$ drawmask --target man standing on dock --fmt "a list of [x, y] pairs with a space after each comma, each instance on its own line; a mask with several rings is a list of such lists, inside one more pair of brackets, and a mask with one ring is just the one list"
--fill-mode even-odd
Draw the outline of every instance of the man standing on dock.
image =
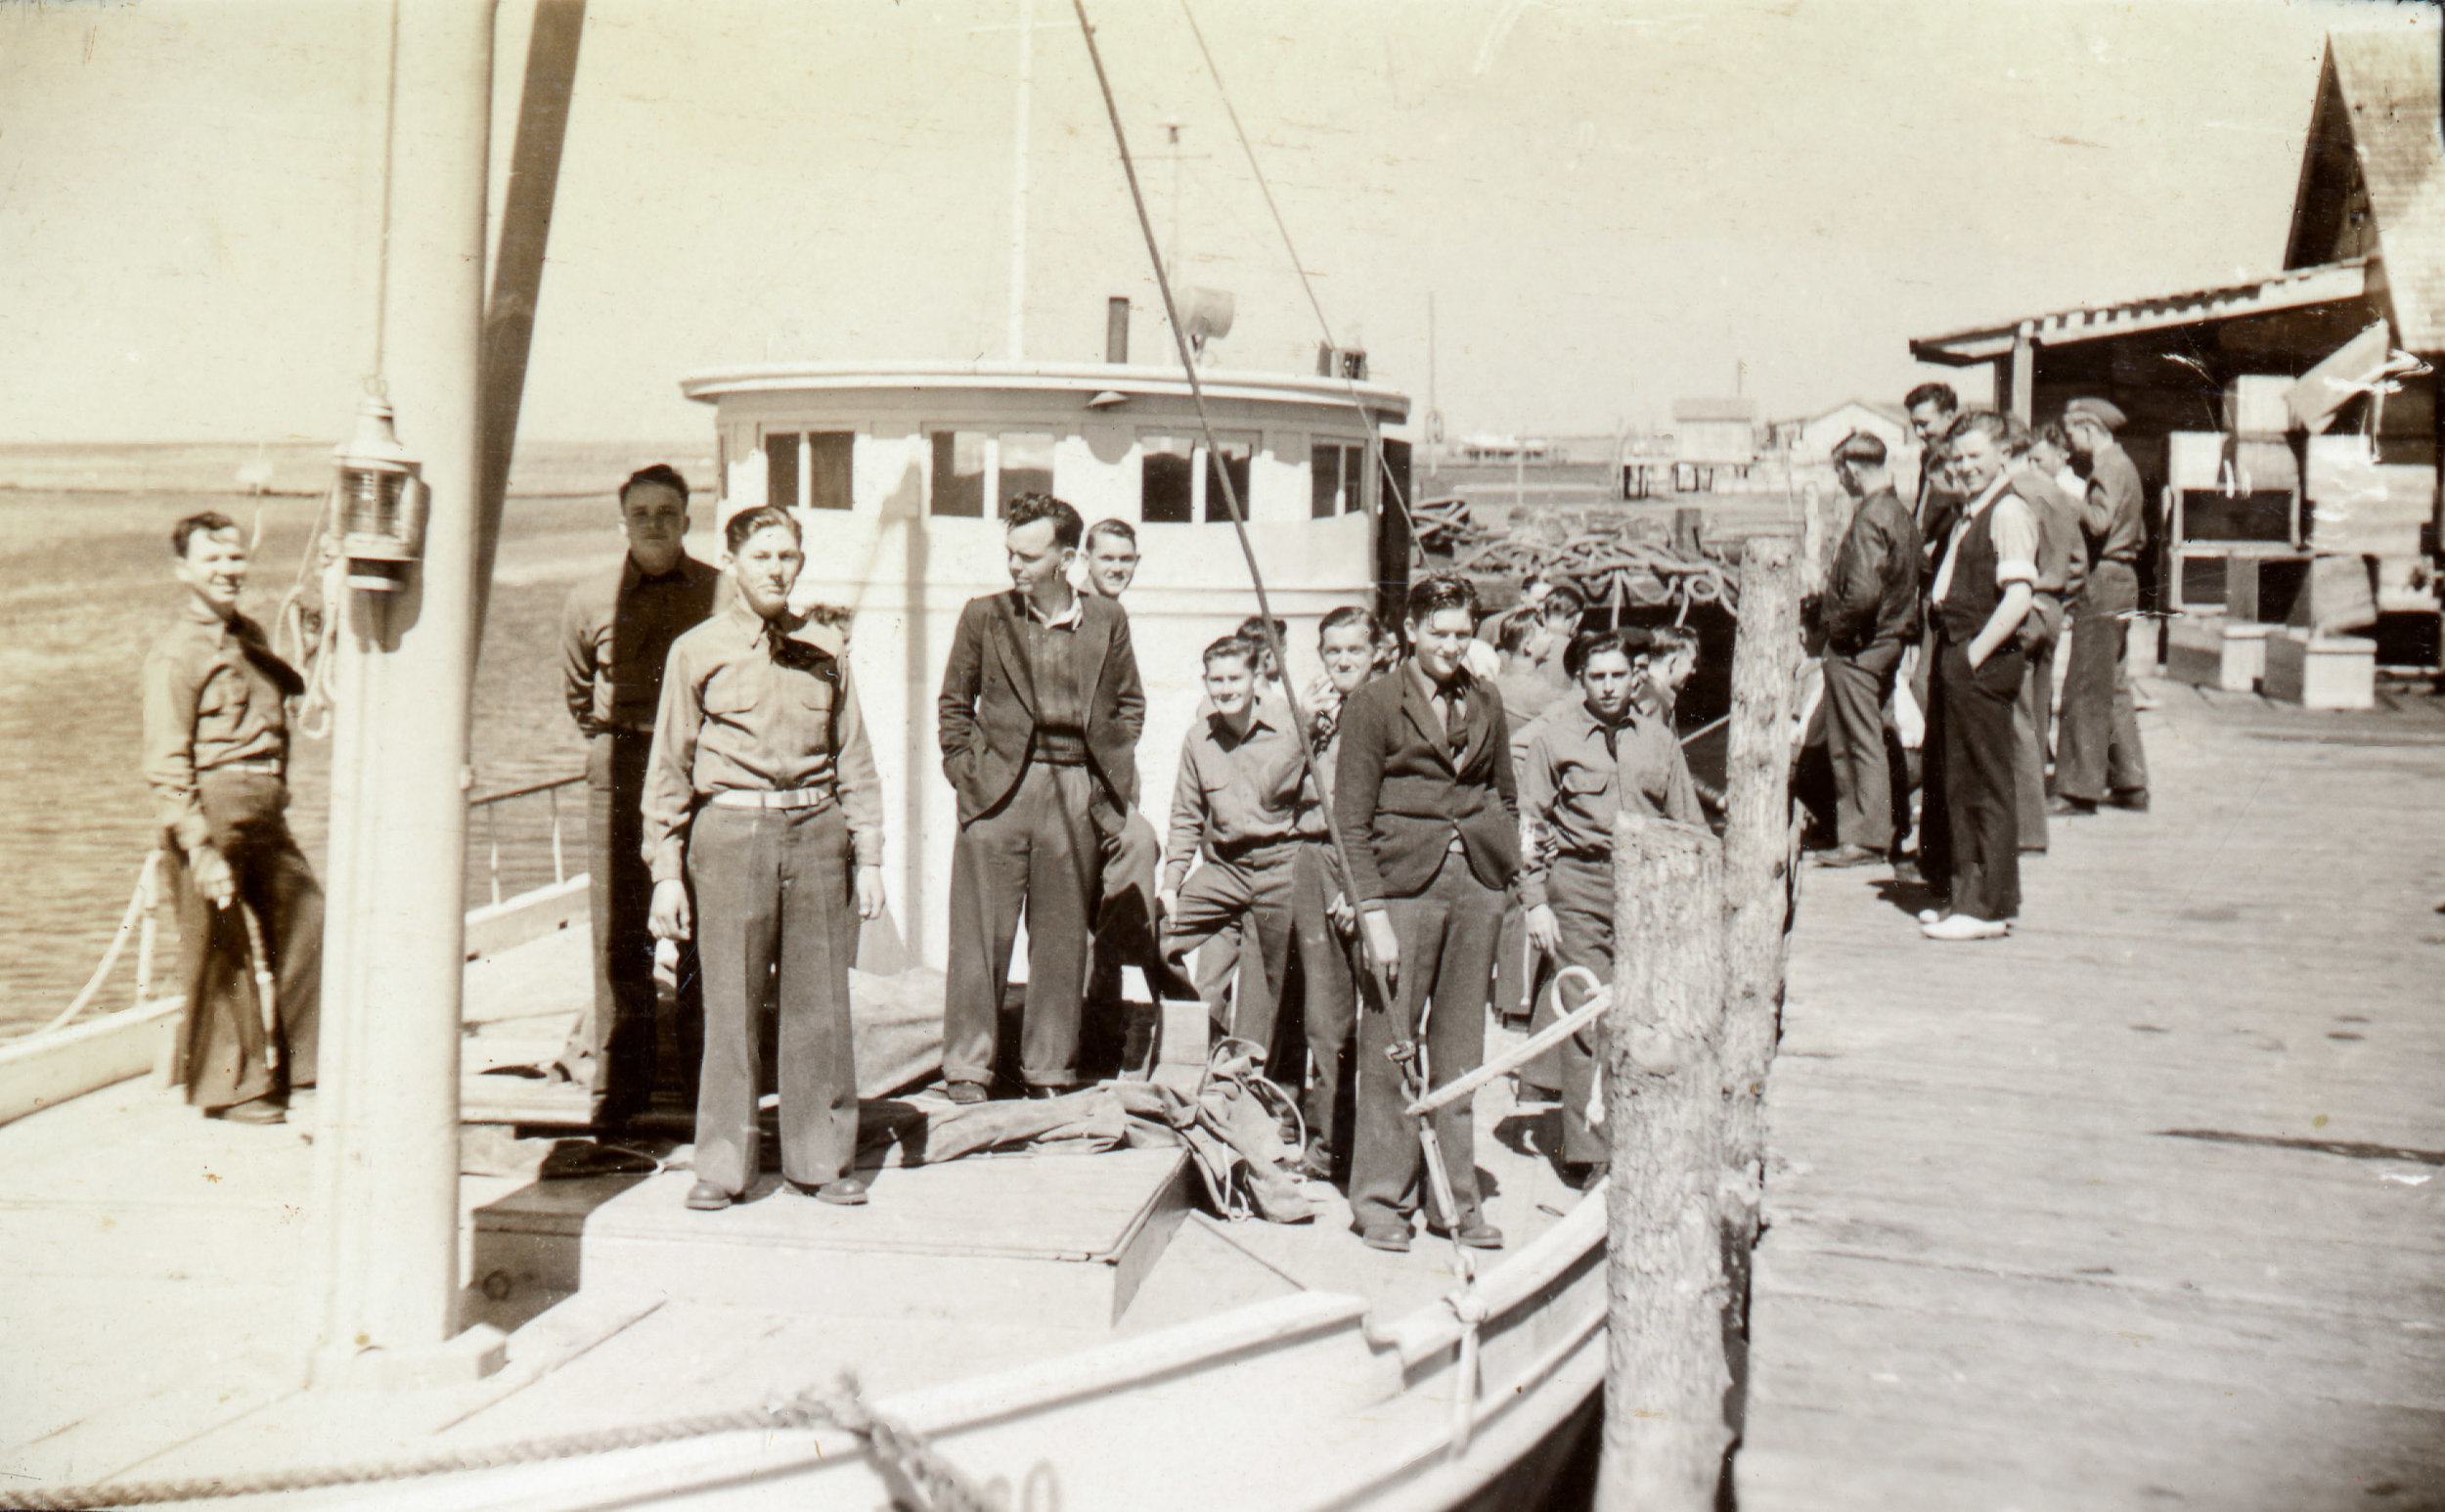
[[[1651, 637], [1641, 629], [1622, 628], [1578, 637], [1566, 656], [1580, 694], [1538, 722], [1518, 775], [1520, 810], [1528, 842], [1519, 888], [1530, 937], [1564, 967], [1583, 967], [1608, 986], [1614, 978], [1614, 838], [1617, 817], [1625, 812], [1699, 826], [1705, 822], [1681, 746], [1668, 721], [1639, 711], [1635, 694], [1647, 675]], [[1557, 1049], [1563, 1119], [1562, 1168], [1566, 1180], [1582, 1189], [1603, 1178], [1609, 1155], [1607, 1140], [1586, 1119], [1597, 1060], [1598, 1031], [1591, 1027]], [[1557, 1015], [1571, 1005], [1556, 1001]]]
[[1836, 820], [1838, 846], [1820, 864], [1831, 867], [1875, 865], [1895, 851], [1897, 833], [1907, 827], [1906, 788], [1897, 792], [1889, 753], [1886, 710], [1905, 649], [1920, 635], [1919, 571], [1922, 548], [1916, 525], [1892, 487], [1885, 444], [1873, 434], [1853, 433], [1834, 448], [1834, 467], [1841, 486], [1858, 503], [1837, 554], [1818, 610], [1827, 645], [1823, 664], [1829, 752], [1837, 793]]
[[[290, 1096], [316, 1084], [324, 895], [286, 824], [287, 700], [305, 691], [304, 678], [271, 650], [260, 627], [238, 609], [250, 555], [244, 535], [228, 516], [210, 511], [179, 520], [170, 533], [177, 576], [189, 593], [180, 620], [156, 642], [143, 667], [144, 768], [166, 842], [171, 893], [179, 919], [186, 1002], [173, 1050], [172, 1078], [209, 1117], [255, 1125], [283, 1124]], [[272, 1004], [261, 1001], [260, 984], [272, 984]]]
[[1024, 912], [1031, 949], [1019, 1061], [1030, 1095], [1052, 1096], [1074, 1085], [1089, 942], [1107, 849], [1116, 847], [1138, 789], [1134, 748], [1144, 722], [1144, 697], [1126, 615], [1111, 599], [1077, 593], [1069, 575], [1082, 546], [1083, 522], [1072, 505], [1047, 494], [1025, 494], [1003, 509], [1012, 591], [970, 600], [960, 614], [937, 704], [944, 773], [956, 790], [959, 832], [955, 842], [948, 921], [951, 941], [945, 1010], [944, 1069], [948, 1095], [956, 1104], [985, 1101], [999, 1044], [999, 1019], [1017, 925]]
[[[619, 566], [576, 587], [564, 602], [561, 631], [565, 705], [587, 741], [588, 839], [593, 897], [594, 994], [557, 1063], [590, 1096], [591, 1121], [599, 1134], [615, 1134], [650, 1108], [657, 1071], [653, 937], [648, 927], [653, 883], [643, 850], [642, 807], [665, 668], [672, 644], [711, 615], [720, 573], [685, 553], [689, 495], [684, 475], [658, 463], [631, 474], [617, 495], [627, 550]], [[681, 942], [677, 975], [679, 1042], [691, 1074], [702, 1025], [700, 974], [692, 943]]]
[[[1409, 1219], [1421, 1202], [1422, 1155], [1417, 1132], [1402, 1111], [1409, 1097], [1402, 1064], [1424, 1053], [1427, 1087], [1442, 1086], [1475, 1069], [1483, 1059], [1488, 987], [1505, 896], [1519, 869], [1516, 797], [1506, 723], [1494, 689], [1468, 674], [1461, 663], [1475, 625], [1475, 595], [1466, 578], [1445, 575], [1417, 581], [1408, 598], [1410, 657], [1350, 695], [1342, 710], [1334, 803], [1369, 955], [1391, 979], [1392, 1001], [1370, 995], [1359, 1028], [1358, 1103], [1351, 1193], [1355, 1224], [1368, 1247], [1404, 1252], [1412, 1242]], [[1499, 1249], [1503, 1234], [1482, 1217], [1475, 1174], [1473, 1114], [1463, 1097], [1431, 1115], [1455, 1211], [1430, 1214], [1430, 1225], [1449, 1225], [1464, 1246]]]
[[2149, 808], [2148, 772], [2127, 674], [2128, 626], [2138, 607], [2137, 560], [2145, 538], [2144, 490], [2136, 466], [2113, 438], [2125, 418], [2109, 400], [2081, 397], [2067, 405], [2063, 424], [2088, 481], [2080, 519], [2089, 555], [2089, 571], [2071, 609], [2072, 642], [2067, 669], [2057, 767], [2055, 814], [2093, 815], [2102, 801], [2140, 812]]

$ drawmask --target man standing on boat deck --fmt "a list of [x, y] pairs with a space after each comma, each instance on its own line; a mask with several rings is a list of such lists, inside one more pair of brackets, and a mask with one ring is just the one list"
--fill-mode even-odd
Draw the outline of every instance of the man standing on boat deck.
[[1819, 624], [1827, 639], [1823, 667], [1829, 751], [1837, 794], [1837, 846], [1820, 864], [1831, 867], [1874, 865], [1888, 860], [1907, 820], [1906, 789], [1897, 792], [1889, 756], [1886, 711], [1905, 648], [1920, 635], [1919, 569], [1922, 553], [1917, 528], [1892, 488], [1885, 443], [1873, 434], [1853, 433], [1836, 446], [1833, 457], [1837, 480], [1858, 504], [1839, 548], [1818, 608]]
[[720, 1210], [746, 1192], [760, 1171], [761, 1004], [778, 1001], [779, 1163], [783, 1178], [828, 1204], [864, 1204], [867, 1186], [853, 1171], [859, 1120], [849, 983], [861, 919], [878, 918], [884, 908], [882, 806], [877, 772], [839, 633], [790, 612], [788, 599], [804, 563], [799, 525], [788, 511], [767, 506], [740, 511], [724, 529], [735, 594], [729, 607], [681, 636], [671, 648], [652, 743], [642, 834], [654, 880], [649, 926], [657, 938], [697, 938], [705, 975], [705, 1026], [689, 1209]]
[[[1386, 1052], [1426, 1053], [1431, 1087], [1449, 1083], [1482, 1063], [1489, 980], [1506, 893], [1519, 869], [1516, 801], [1507, 727], [1496, 691], [1461, 665], [1475, 623], [1475, 592], [1464, 578], [1439, 574], [1413, 584], [1407, 602], [1411, 656], [1349, 696], [1342, 710], [1334, 803], [1368, 953], [1392, 976], [1393, 1001], [1370, 997], [1359, 1025], [1358, 1108], [1351, 1192], [1355, 1225], [1369, 1247], [1403, 1252], [1411, 1242], [1409, 1218], [1420, 1205], [1423, 1160], [1400, 1066]], [[1499, 1249], [1502, 1232], [1481, 1217], [1470, 1101], [1463, 1097], [1432, 1115], [1456, 1212], [1430, 1215], [1430, 1226], [1451, 1225], [1465, 1246]]]
[[[632, 473], [617, 495], [628, 548], [619, 567], [572, 590], [562, 614], [563, 683], [567, 708], [587, 741], [589, 861], [593, 886], [594, 994], [558, 1061], [568, 1077], [589, 1090], [592, 1120], [599, 1133], [614, 1134], [650, 1107], [657, 1068], [653, 937], [647, 925], [653, 885], [643, 846], [642, 804], [665, 667], [672, 643], [711, 615], [720, 573], [684, 552], [689, 520], [689, 486], [678, 470], [660, 463]], [[677, 974], [680, 1044], [692, 1070], [703, 1018], [695, 948], [683, 943]]]
[[[286, 824], [287, 699], [304, 692], [304, 679], [270, 649], [260, 626], [238, 610], [249, 564], [246, 542], [232, 519], [210, 511], [179, 520], [170, 532], [177, 576], [189, 594], [178, 623], [156, 640], [143, 667], [144, 768], [167, 845], [171, 894], [179, 919], [185, 1002], [173, 1052], [173, 1078], [206, 1116], [245, 1124], [283, 1124], [289, 1097], [316, 1083], [324, 895]], [[268, 1025], [251, 967], [272, 972], [277, 1022]]]
[[2118, 408], [2103, 398], [2077, 398], [2067, 406], [2063, 420], [2072, 450], [2088, 480], [2081, 513], [2090, 569], [2072, 608], [2072, 641], [2065, 682], [2056, 780], [2056, 814], [2092, 815], [2102, 801], [2141, 812], [2149, 807], [2148, 771], [2131, 694], [2127, 653], [2130, 622], [2138, 607], [2137, 563], [2146, 534], [2143, 485], [2135, 465], [2113, 438], [2125, 420]]
[[[1609, 986], [1614, 975], [1614, 832], [1619, 814], [1631, 813], [1696, 825], [1705, 822], [1681, 746], [1667, 719], [1639, 711], [1636, 694], [1649, 670], [1650, 635], [1641, 629], [1623, 628], [1578, 636], [1565, 657], [1580, 693], [1538, 721], [1517, 775], [1525, 846], [1520, 890], [1530, 937], [1563, 968], [1581, 967]], [[1565, 1178], [1580, 1189], [1603, 1178], [1610, 1146], [1586, 1119], [1600, 1036], [1593, 1026], [1564, 1043], [1557, 1050], [1564, 1132], [1561, 1162]], [[1576, 1005], [1556, 1001], [1557, 1014]]]
[[[1310, 1060], [1309, 1082], [1302, 1105], [1309, 1140], [1298, 1167], [1299, 1174], [1329, 1181], [1334, 1174], [1336, 1152], [1348, 1148], [1335, 1127], [1344, 1106], [1340, 1094], [1355, 1026], [1357, 1000], [1351, 952], [1356, 922], [1343, 870], [1328, 829], [1320, 823], [1303, 830], [1293, 865], [1291, 905], [1296, 957], [1303, 986], [1304, 1024]], [[1319, 626], [1319, 656], [1324, 668], [1303, 700], [1310, 727], [1304, 732], [1322, 806], [1331, 807], [1340, 741], [1341, 712], [1349, 696], [1375, 675], [1373, 650], [1379, 635], [1375, 614], [1364, 606], [1345, 604], [1326, 612]]]
[[953, 853], [943, 1059], [948, 1097], [960, 1104], [985, 1100], [999, 1043], [999, 1013], [1018, 921], [1025, 912], [1031, 949], [1019, 1062], [1030, 1095], [1054, 1095], [1074, 1085], [1089, 939], [1108, 850], [1116, 849], [1138, 787], [1134, 749], [1144, 722], [1144, 698], [1126, 615], [1112, 600], [1077, 593], [1069, 578], [1082, 544], [1083, 522], [1072, 505], [1046, 494], [1025, 494], [1003, 509], [1011, 592], [973, 599], [961, 609], [937, 704], [944, 772], [956, 791], [959, 830]]

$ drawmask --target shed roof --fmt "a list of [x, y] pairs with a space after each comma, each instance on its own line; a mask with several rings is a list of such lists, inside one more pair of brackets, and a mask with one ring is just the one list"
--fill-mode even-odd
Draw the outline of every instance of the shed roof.
[[2273, 312], [2362, 297], [2367, 286], [2366, 258], [2289, 270], [2260, 281], [2046, 314], [2009, 325], [1982, 328], [1910, 341], [1913, 355], [1923, 361], [1958, 367], [1992, 361], [2011, 353], [2017, 329], [2025, 324], [2037, 345], [2054, 345], [2131, 334], [2138, 332]]
[[1907, 410], [1899, 404], [1855, 398], [1846, 400], [1813, 416], [1803, 422], [1811, 424], [1833, 418], [1852, 409], [1864, 410], [1897, 425], [1906, 425], [1908, 421]]
[[[2440, 90], [2436, 34], [2428, 27], [2392, 27], [2331, 33], [2312, 130], [2347, 129], [2352, 153], [2366, 187], [2401, 344], [2422, 353], [2445, 350], [2445, 138], [2440, 138]], [[2296, 232], [2311, 201], [2318, 142], [2304, 151], [2304, 172], [2294, 210]]]

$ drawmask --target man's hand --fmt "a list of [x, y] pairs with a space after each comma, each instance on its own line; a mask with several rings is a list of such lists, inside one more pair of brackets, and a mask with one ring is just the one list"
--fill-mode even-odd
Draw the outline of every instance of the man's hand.
[[855, 896], [857, 912], [861, 919], [869, 921], [880, 917], [886, 906], [885, 890], [881, 867], [877, 866], [863, 866], [857, 868], [855, 879]]
[[653, 938], [677, 941], [690, 939], [692, 926], [691, 911], [684, 881], [673, 879], [657, 882], [652, 893], [648, 923]]
[[1558, 920], [1551, 907], [1541, 904], [1528, 911], [1525, 921], [1528, 937], [1540, 953], [1550, 956], [1558, 955], [1560, 942]]
[[1158, 888], [1156, 898], [1159, 918], [1169, 920], [1176, 917], [1178, 912], [1178, 888]]
[[1328, 917], [1336, 931], [1346, 938], [1354, 936], [1356, 930], [1356, 915], [1345, 893], [1337, 892], [1327, 905]]
[[1399, 946], [1388, 912], [1380, 907], [1364, 911], [1361, 915], [1368, 953], [1383, 971], [1388, 983], [1397, 981], [1399, 968]]
[[216, 909], [227, 909], [237, 899], [234, 872], [226, 860], [215, 847], [207, 843], [189, 854], [190, 877], [197, 893]]

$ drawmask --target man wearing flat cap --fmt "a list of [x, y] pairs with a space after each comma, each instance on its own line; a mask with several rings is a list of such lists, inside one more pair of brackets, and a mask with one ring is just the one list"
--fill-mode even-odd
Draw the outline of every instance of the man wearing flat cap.
[[1818, 608], [1819, 626], [1826, 638], [1823, 671], [1828, 717], [1827, 741], [1837, 791], [1836, 826], [1839, 845], [1821, 864], [1835, 867], [1875, 865], [1886, 860], [1896, 844], [1896, 812], [1906, 813], [1906, 788], [1897, 804], [1887, 745], [1885, 711], [1905, 647], [1920, 635], [1919, 568], [1922, 548], [1917, 526], [1892, 486], [1885, 443], [1873, 434], [1853, 432], [1833, 449], [1835, 474], [1845, 492], [1859, 502], [1834, 559]]
[[2080, 512], [2090, 566], [2071, 610], [2072, 641], [2067, 667], [2057, 754], [2054, 814], [2093, 814], [2102, 802], [2144, 812], [2149, 804], [2147, 768], [2127, 678], [2127, 641], [2130, 622], [2138, 606], [2137, 563], [2145, 539], [2144, 493], [2138, 469], [2113, 437], [2126, 420], [2117, 407], [2103, 398], [2082, 397], [2067, 404], [2063, 419], [2074, 456], [2088, 482]]

